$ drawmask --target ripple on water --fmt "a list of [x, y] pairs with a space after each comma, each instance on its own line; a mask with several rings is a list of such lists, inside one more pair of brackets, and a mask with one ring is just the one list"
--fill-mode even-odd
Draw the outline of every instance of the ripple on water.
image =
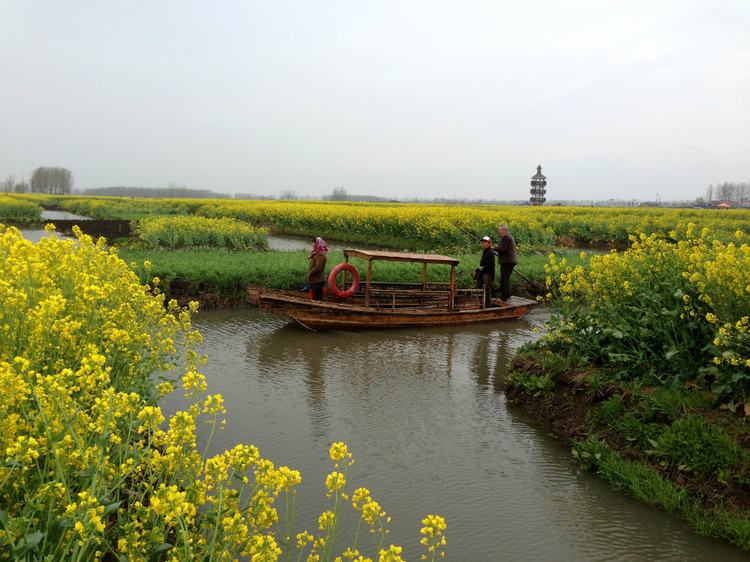
[[581, 472], [571, 461], [569, 450], [530, 422], [526, 415], [507, 404], [501, 387], [509, 359], [520, 344], [531, 338], [538, 319], [531, 315], [520, 322], [462, 329], [404, 330], [351, 333], [310, 333], [281, 318], [255, 310], [201, 311], [194, 324], [205, 335], [201, 351], [210, 357], [205, 369], [210, 391], [223, 393], [229, 413], [228, 427], [219, 437], [218, 446], [228, 447], [239, 442], [254, 443], [271, 461], [301, 470], [304, 479], [297, 499], [299, 528], [317, 528], [317, 515], [326, 507], [324, 477], [333, 467], [326, 454], [332, 441], [346, 441], [356, 460], [350, 472], [352, 487], [366, 486], [393, 519], [389, 542], [404, 545], [406, 559], [419, 559], [418, 530], [423, 516], [437, 512], [448, 519], [448, 560], [500, 560], [575, 561], [588, 560], [747, 560], [745, 554], [727, 544], [698, 537], [668, 514], [638, 503], [589, 474]]

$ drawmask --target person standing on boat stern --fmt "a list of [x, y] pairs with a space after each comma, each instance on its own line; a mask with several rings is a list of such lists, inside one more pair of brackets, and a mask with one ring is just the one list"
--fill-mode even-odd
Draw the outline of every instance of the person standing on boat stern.
[[308, 259], [310, 260], [307, 275], [307, 281], [310, 285], [313, 300], [323, 300], [323, 289], [325, 281], [325, 269], [327, 262], [327, 255], [328, 249], [324, 241], [321, 237], [317, 237], [313, 242], [313, 248]]
[[494, 249], [498, 256], [498, 261], [500, 265], [500, 297], [503, 301], [507, 301], [511, 297], [510, 288], [510, 278], [515, 266], [518, 262], [517, 257], [515, 240], [509, 231], [507, 224], [501, 224], [498, 228], [498, 233], [500, 237], [499, 243]]
[[494, 280], [495, 272], [495, 257], [491, 245], [491, 240], [487, 235], [480, 240], [483, 249], [483, 253], [481, 258], [479, 267], [477, 268], [476, 283], [477, 288], [484, 288], [485, 292], [485, 299], [484, 304], [485, 308], [492, 306], [492, 284]]

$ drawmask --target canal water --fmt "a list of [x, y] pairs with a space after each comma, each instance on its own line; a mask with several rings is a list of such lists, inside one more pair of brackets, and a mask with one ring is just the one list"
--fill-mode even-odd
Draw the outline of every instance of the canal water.
[[[465, 561], [748, 561], [748, 554], [724, 542], [700, 537], [665, 511], [638, 503], [572, 463], [569, 451], [508, 401], [502, 388], [508, 362], [520, 345], [539, 336], [533, 330], [543, 326], [544, 310], [534, 311], [523, 320], [475, 327], [315, 333], [304, 330], [282, 317], [250, 309], [200, 311], [193, 322], [205, 338], [200, 350], [210, 357], [203, 369], [211, 393], [222, 393], [228, 410], [227, 428], [212, 442], [216, 453], [239, 443], [255, 444], [265, 458], [301, 471], [303, 480], [298, 489], [296, 530], [317, 530], [317, 516], [328, 507], [324, 477], [334, 469], [327, 453], [332, 442], [345, 441], [356, 461], [349, 471], [348, 490], [366, 487], [392, 519], [387, 543], [402, 545], [406, 560], [419, 560], [424, 551], [419, 543], [421, 520], [428, 514], [439, 514], [447, 519], [446, 559]], [[165, 414], [182, 408], [181, 393], [175, 392], [164, 405]]]
[[[66, 211], [48, 210], [43, 210], [40, 217], [45, 220], [90, 220], [90, 218], [70, 213]], [[44, 229], [21, 229], [21, 232], [25, 240], [35, 243], [39, 242], [44, 237], [49, 235]], [[59, 238], [69, 239], [69, 237], [53, 231], [52, 235], [56, 236]]]

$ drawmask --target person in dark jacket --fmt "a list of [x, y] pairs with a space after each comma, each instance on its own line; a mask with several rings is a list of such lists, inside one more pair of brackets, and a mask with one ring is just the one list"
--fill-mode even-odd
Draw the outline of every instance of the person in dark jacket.
[[493, 249], [497, 254], [500, 267], [500, 297], [503, 301], [507, 301], [511, 297], [510, 288], [510, 278], [515, 266], [518, 262], [517, 257], [515, 240], [509, 231], [507, 224], [503, 224], [498, 227], [498, 233], [500, 237], [499, 244]]
[[321, 237], [317, 237], [313, 242], [313, 248], [308, 259], [310, 260], [307, 275], [307, 281], [310, 285], [313, 300], [323, 300], [323, 289], [325, 281], [325, 269], [327, 262], [327, 253], [328, 249], [324, 241]]
[[484, 306], [488, 307], [492, 306], [492, 284], [494, 280], [495, 272], [495, 257], [491, 245], [491, 240], [487, 235], [480, 241], [483, 249], [483, 253], [480, 260], [480, 264], [475, 273], [476, 284], [477, 288], [484, 288], [485, 292], [484, 297]]

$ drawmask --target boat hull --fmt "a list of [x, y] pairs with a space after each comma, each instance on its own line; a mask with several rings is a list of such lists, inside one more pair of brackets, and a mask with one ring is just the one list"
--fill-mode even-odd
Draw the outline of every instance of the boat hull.
[[260, 290], [257, 295], [257, 302], [262, 310], [288, 316], [304, 327], [313, 331], [330, 330], [354, 330], [463, 325], [519, 319], [526, 315], [536, 305], [535, 301], [512, 296], [507, 302], [496, 301], [496, 306], [485, 308], [448, 309], [444, 307], [438, 308], [416, 308], [376, 309], [353, 303], [343, 302], [315, 301], [298, 294], [286, 291]]

